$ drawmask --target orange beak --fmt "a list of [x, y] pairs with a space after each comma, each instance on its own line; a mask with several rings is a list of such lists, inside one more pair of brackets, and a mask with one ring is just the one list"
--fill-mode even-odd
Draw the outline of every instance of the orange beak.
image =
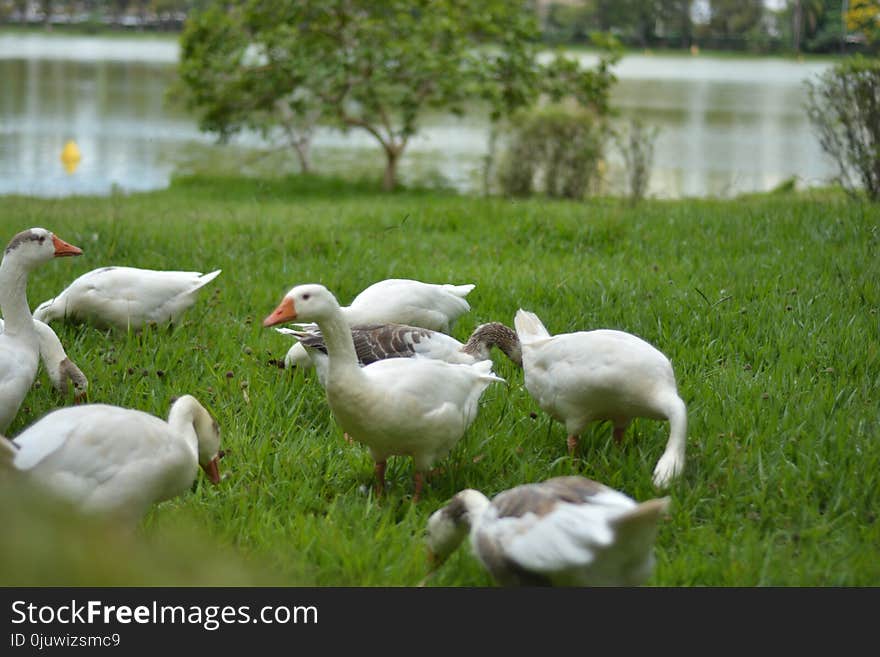
[[297, 318], [297, 313], [292, 299], [285, 297], [275, 310], [263, 320], [263, 327], [269, 327], [282, 323], [291, 321]]
[[213, 458], [207, 465], [203, 465], [202, 467], [210, 481], [215, 485], [220, 483], [219, 463], [219, 455]]
[[82, 255], [83, 252], [80, 248], [70, 244], [53, 235], [52, 237], [55, 250], [54, 256], [57, 257], [73, 256]]

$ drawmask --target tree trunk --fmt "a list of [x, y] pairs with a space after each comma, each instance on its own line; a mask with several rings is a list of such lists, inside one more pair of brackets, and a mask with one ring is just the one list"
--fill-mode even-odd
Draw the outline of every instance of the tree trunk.
[[492, 181], [497, 153], [498, 121], [492, 120], [490, 126], [487, 151], [484, 161], [483, 174], [483, 195], [487, 197], [491, 194]]
[[310, 140], [307, 138], [301, 138], [293, 143], [293, 145], [298, 157], [301, 170], [301, 173], [306, 174], [311, 172], [311, 168], [309, 159], [310, 147]]
[[690, 3], [684, 3], [680, 18], [681, 18], [682, 48], [687, 49], [691, 47], [692, 43], [692, 25], [690, 17]]
[[384, 172], [382, 188], [385, 191], [392, 191], [396, 186], [397, 170], [397, 166], [402, 150], [394, 146], [385, 146], [386, 162], [386, 167]]
[[42, 4], [42, 8], [44, 13], [43, 23], [45, 31], [52, 31], [52, 26], [51, 20], [53, 9], [53, 4], [52, 0], [43, 0]]
[[306, 119], [307, 125], [298, 132], [295, 126], [295, 116], [288, 102], [282, 98], [275, 101], [275, 106], [280, 118], [280, 122], [290, 145], [297, 154], [302, 173], [309, 173], [311, 169], [309, 160], [312, 131], [311, 127], [315, 122], [311, 119]]
[[800, 54], [800, 46], [802, 27], [802, 11], [801, 0], [795, 0], [793, 12], [793, 47], [796, 54]]

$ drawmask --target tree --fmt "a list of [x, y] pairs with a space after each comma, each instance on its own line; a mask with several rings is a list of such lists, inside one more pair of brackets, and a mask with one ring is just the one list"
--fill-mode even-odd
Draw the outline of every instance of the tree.
[[658, 0], [657, 5], [658, 17], [664, 28], [665, 36], [677, 36], [681, 48], [690, 48], [693, 34], [693, 24], [691, 16], [692, 0]]
[[254, 129], [268, 136], [279, 127], [288, 144], [297, 154], [301, 171], [307, 172], [311, 169], [309, 156], [311, 140], [332, 91], [333, 62], [315, 45], [316, 34], [300, 28], [316, 17], [306, 2], [245, 2], [234, 4], [215, 4], [204, 10], [195, 12], [185, 23], [181, 39], [181, 57], [178, 71], [180, 82], [172, 87], [171, 96], [183, 99], [190, 109], [196, 112], [201, 130], [215, 133], [222, 143], [244, 128]]
[[861, 33], [869, 44], [880, 44], [880, 1], [876, 0], [851, 0], [850, 5], [845, 17], [847, 29]]
[[793, 50], [797, 53], [801, 53], [801, 46], [805, 33], [809, 34], [815, 31], [818, 22], [818, 18], [823, 8], [821, 0], [790, 0], [790, 8], [792, 24], [792, 44]]
[[764, 6], [762, 0], [710, 0], [710, 28], [714, 36], [723, 40], [726, 45], [734, 38], [742, 38], [753, 28], [759, 25], [764, 11]]
[[[433, 109], [461, 114], [474, 108], [474, 100], [487, 101], [493, 121], [535, 101], [543, 74], [537, 59], [539, 36], [535, 15], [518, 0], [488, 0], [477, 7], [465, 0], [391, 0], [381, 3], [364, 0], [281, 0], [270, 3], [254, 0], [214, 4], [209, 10], [191, 13], [181, 38], [180, 93], [199, 116], [200, 126], [225, 138], [247, 126], [267, 131], [280, 126], [298, 151], [305, 170], [308, 138], [318, 121], [345, 130], [364, 130], [376, 140], [385, 156], [384, 189], [395, 187], [399, 161], [426, 112]], [[587, 86], [589, 75], [576, 82]]]

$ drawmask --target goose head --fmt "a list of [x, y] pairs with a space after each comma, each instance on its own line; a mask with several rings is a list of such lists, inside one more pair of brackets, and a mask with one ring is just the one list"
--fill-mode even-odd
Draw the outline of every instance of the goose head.
[[340, 307], [335, 297], [327, 288], [319, 284], [305, 284], [294, 287], [287, 293], [273, 313], [264, 319], [263, 326], [268, 327], [282, 323], [297, 320], [305, 322], [319, 322], [329, 318], [339, 311]]
[[51, 231], [38, 227], [34, 227], [19, 233], [10, 240], [4, 252], [4, 260], [11, 259], [28, 271], [45, 262], [57, 257], [75, 256], [83, 253], [81, 249], [62, 240], [56, 236]]
[[225, 455], [220, 448], [220, 430], [218, 422], [206, 411], [197, 415], [194, 420], [194, 426], [198, 439], [199, 464], [213, 484], [220, 483], [219, 460]]
[[197, 438], [198, 460], [200, 466], [214, 485], [220, 483], [219, 461], [225, 453], [220, 449], [220, 427], [216, 421], [197, 399], [190, 395], [184, 395], [173, 402], [169, 415], [169, 423], [177, 424], [178, 419], [191, 424]]
[[489, 500], [480, 492], [472, 489], [465, 489], [456, 494], [447, 505], [434, 512], [428, 519], [426, 533], [426, 541], [428, 549], [429, 560], [434, 569], [438, 568], [453, 553], [470, 531], [471, 527], [489, 504]]

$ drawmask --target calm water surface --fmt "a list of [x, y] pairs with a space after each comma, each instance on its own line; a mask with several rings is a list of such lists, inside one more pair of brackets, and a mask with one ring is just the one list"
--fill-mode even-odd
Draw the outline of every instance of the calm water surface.
[[[0, 35], [0, 192], [55, 196], [164, 188], [174, 171], [192, 161], [193, 153], [204, 150], [218, 157], [211, 138], [198, 132], [194, 119], [165, 101], [165, 93], [173, 78], [179, 49], [173, 40], [25, 35]], [[820, 184], [833, 175], [832, 163], [822, 153], [804, 112], [804, 80], [824, 70], [827, 64], [776, 60], [665, 56], [627, 56], [615, 69], [620, 79], [612, 99], [624, 116], [637, 116], [659, 128], [650, 194], [660, 197], [728, 196], [743, 192], [767, 190], [795, 175], [806, 185]], [[484, 117], [433, 115], [426, 120], [424, 132], [414, 139], [402, 164], [403, 180], [441, 179], [462, 190], [478, 189], [487, 140], [487, 123]], [[320, 131], [314, 144], [316, 163], [338, 168], [375, 163], [378, 178], [382, 160], [372, 139], [365, 133]], [[60, 159], [61, 148], [69, 138], [77, 142], [83, 157], [73, 174], [66, 171]], [[239, 146], [262, 146], [256, 135], [245, 135], [236, 140]], [[612, 152], [608, 179], [613, 183], [621, 178]], [[583, 55], [588, 65], [596, 59]]]

